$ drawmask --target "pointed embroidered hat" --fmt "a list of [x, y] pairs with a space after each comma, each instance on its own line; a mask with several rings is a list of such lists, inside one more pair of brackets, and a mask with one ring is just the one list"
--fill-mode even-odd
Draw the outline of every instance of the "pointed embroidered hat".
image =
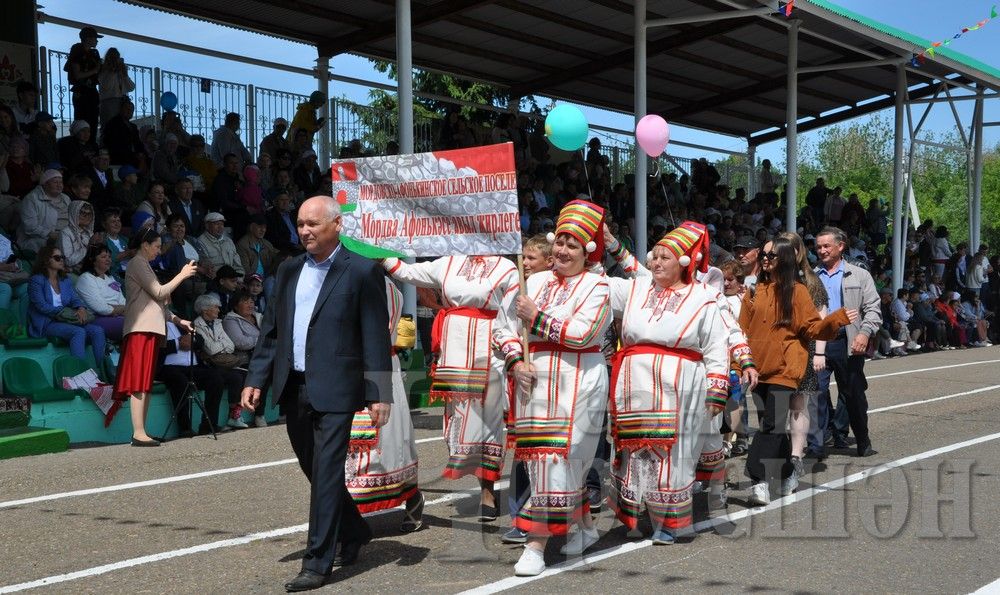
[[557, 235], [564, 233], [570, 235], [582, 244], [588, 254], [587, 260], [591, 263], [600, 262], [603, 257], [604, 247], [602, 224], [604, 219], [604, 209], [589, 201], [577, 199], [569, 202], [562, 208], [558, 217], [555, 231], [547, 234], [547, 238], [550, 243], [554, 242]]
[[710, 246], [709, 235], [704, 224], [691, 221], [686, 221], [664, 236], [656, 245], [667, 249], [678, 259], [680, 266], [687, 271], [686, 280], [693, 280], [695, 271], [707, 272], [709, 264], [709, 252]]

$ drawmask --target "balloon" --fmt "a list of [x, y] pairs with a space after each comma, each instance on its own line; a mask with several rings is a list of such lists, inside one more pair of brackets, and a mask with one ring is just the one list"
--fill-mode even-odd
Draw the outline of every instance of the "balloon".
[[577, 151], [585, 145], [589, 132], [589, 126], [583, 113], [575, 106], [568, 104], [562, 104], [557, 106], [549, 112], [545, 120], [545, 134], [553, 145], [565, 151]]
[[669, 128], [668, 124], [661, 116], [653, 114], [649, 114], [640, 119], [636, 126], [635, 132], [636, 140], [645, 153], [650, 157], [655, 158], [662, 154], [668, 144], [669, 138]]
[[173, 92], [167, 91], [162, 94], [160, 100], [160, 105], [163, 110], [167, 111], [171, 111], [177, 106], [178, 102], [178, 97]]

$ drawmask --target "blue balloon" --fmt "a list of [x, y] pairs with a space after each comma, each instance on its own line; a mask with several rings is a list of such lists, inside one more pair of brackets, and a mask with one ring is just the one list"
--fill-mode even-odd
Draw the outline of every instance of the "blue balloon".
[[177, 107], [178, 101], [178, 97], [173, 92], [167, 91], [162, 94], [160, 100], [160, 105], [163, 110], [168, 111], [172, 110]]
[[561, 104], [552, 109], [548, 114], [545, 121], [545, 133], [554, 146], [566, 151], [577, 151], [585, 145], [589, 132], [589, 126], [583, 113], [575, 106], [568, 104]]

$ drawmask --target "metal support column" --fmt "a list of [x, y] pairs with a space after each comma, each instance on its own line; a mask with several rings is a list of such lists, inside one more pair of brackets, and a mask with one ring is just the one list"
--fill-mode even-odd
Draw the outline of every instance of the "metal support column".
[[[634, 0], [634, 114], [636, 124], [646, 113], [647, 78], [646, 73], [646, 0]], [[643, 262], [648, 249], [647, 228], [647, 211], [648, 177], [647, 170], [648, 158], [637, 142], [634, 146], [634, 153], [636, 161], [634, 191], [635, 221], [634, 227], [635, 241], [635, 257]]]
[[753, 199], [757, 193], [756, 182], [756, 146], [751, 144], [748, 138], [747, 157], [747, 170], [746, 197], [748, 201]]
[[331, 144], [331, 131], [334, 125], [330, 118], [329, 83], [329, 57], [320, 56], [317, 60], [316, 72], [317, 84], [318, 90], [324, 94], [325, 100], [319, 114], [325, 121], [324, 127], [319, 130], [319, 163], [323, 164], [324, 169], [332, 163]]
[[[396, 0], [396, 42], [398, 85], [398, 141], [400, 154], [410, 154], [414, 152], [414, 129], [412, 75], [412, 46], [411, 5], [410, 0]], [[417, 304], [415, 286], [407, 284], [403, 286], [404, 302], [403, 312], [415, 317]]]
[[153, 102], [152, 100], [153, 113], [157, 126], [161, 121], [161, 112], [160, 99], [163, 93], [162, 88], [161, 69], [158, 67], [154, 67], [154, 70], [152, 82]]
[[245, 133], [245, 143], [254, 162], [256, 162], [258, 156], [259, 142], [257, 138], [257, 116], [255, 86], [250, 83], [247, 87], [246, 117], [242, 126]]
[[789, 22], [788, 36], [786, 120], [786, 162], [787, 174], [786, 213], [786, 231], [797, 232], [797, 180], [798, 176], [797, 111], [797, 78], [798, 56], [798, 35], [799, 21], [792, 18]]
[[903, 272], [903, 256], [906, 244], [906, 230], [902, 228], [904, 191], [903, 164], [903, 151], [905, 104], [907, 89], [907, 81], [905, 68], [901, 65], [896, 68], [895, 124], [894, 134], [892, 236], [891, 248], [892, 252], [892, 283], [893, 295], [902, 286]]
[[972, 134], [974, 135], [972, 186], [973, 190], [971, 198], [972, 204], [969, 235], [970, 253], [974, 253], [978, 250], [981, 243], [981, 231], [982, 227], [981, 210], [983, 170], [983, 148], [984, 88], [978, 87], [975, 105]]

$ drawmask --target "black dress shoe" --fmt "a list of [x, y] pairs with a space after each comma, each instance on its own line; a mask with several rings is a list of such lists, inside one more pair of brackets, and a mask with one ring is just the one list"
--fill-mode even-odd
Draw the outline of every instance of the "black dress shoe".
[[160, 442], [154, 439], [147, 440], [140, 440], [132, 437], [131, 442], [131, 446], [136, 447], [156, 447], [160, 446]]
[[863, 446], [859, 446], [857, 451], [859, 457], [870, 457], [879, 453], [872, 448], [871, 443]]
[[303, 569], [296, 577], [284, 585], [287, 592], [298, 592], [318, 589], [324, 585], [329, 576], [328, 574], [322, 574], [309, 570]]
[[338, 552], [335, 556], [332, 565], [335, 567], [341, 567], [353, 565], [357, 562], [361, 547], [369, 542], [366, 541], [353, 541], [342, 543]]

